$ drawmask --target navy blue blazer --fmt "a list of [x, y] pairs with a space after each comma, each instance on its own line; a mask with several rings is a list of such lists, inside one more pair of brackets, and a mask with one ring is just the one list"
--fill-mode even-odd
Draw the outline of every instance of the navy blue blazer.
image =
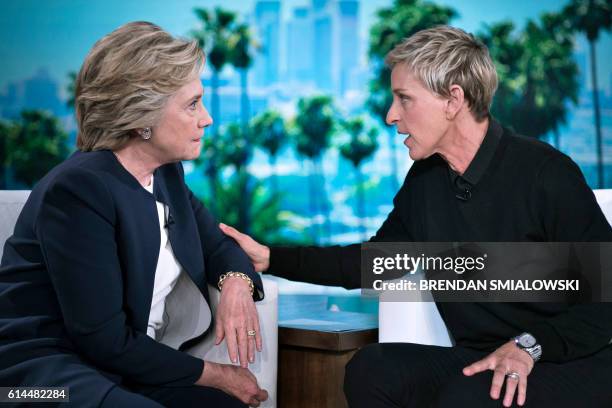
[[[0, 268], [0, 385], [73, 385], [90, 377], [91, 391], [103, 389], [95, 377], [99, 372], [111, 383], [127, 383], [168, 386], [191, 386], [201, 375], [203, 364], [201, 360], [157, 342], [146, 335], [160, 242], [159, 223], [155, 202], [156, 198], [169, 206], [169, 238], [176, 258], [208, 301], [207, 283], [216, 285], [221, 274], [230, 271], [240, 271], [250, 275], [256, 287], [255, 301], [263, 296], [262, 282], [246, 255], [234, 241], [223, 234], [210, 214], [184, 183], [183, 169], [180, 163], [164, 165], [155, 171], [154, 195], [150, 194], [117, 160], [112, 151], [105, 150], [88, 153], [77, 152], [50, 172], [36, 185], [18, 219], [13, 236], [7, 240]], [[86, 389], [81, 382], [78, 389]]]

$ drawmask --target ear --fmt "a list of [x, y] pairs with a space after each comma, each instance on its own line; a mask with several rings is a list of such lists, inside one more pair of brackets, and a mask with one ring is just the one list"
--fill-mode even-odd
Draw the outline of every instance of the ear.
[[465, 101], [464, 92], [461, 86], [454, 84], [450, 86], [450, 96], [446, 103], [446, 120], [453, 120], [459, 112], [463, 106]]

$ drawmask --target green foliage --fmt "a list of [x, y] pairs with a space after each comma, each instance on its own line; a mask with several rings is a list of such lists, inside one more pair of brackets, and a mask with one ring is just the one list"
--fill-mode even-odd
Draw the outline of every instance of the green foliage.
[[[247, 72], [253, 61], [253, 53], [258, 47], [247, 24], [237, 22], [235, 13], [217, 7], [212, 11], [198, 7], [194, 11], [201, 23], [201, 29], [191, 31], [192, 35], [206, 54], [209, 62], [213, 68], [212, 85], [211, 112], [214, 120], [220, 117], [220, 103], [218, 95], [218, 76], [226, 63], [230, 63], [240, 71], [241, 81], [241, 107], [242, 129], [236, 125], [231, 125], [227, 128], [225, 137], [219, 140], [219, 126], [213, 126], [213, 140], [209, 139], [204, 147], [202, 155], [205, 162], [205, 172], [209, 180], [211, 191], [216, 189], [218, 173], [221, 167], [227, 164], [235, 166], [238, 171], [248, 163], [252, 154], [252, 147], [249, 139], [250, 133], [248, 127], [249, 109], [249, 102], [247, 86]], [[210, 208], [215, 214], [215, 207]]]
[[[212, 69], [211, 88], [211, 112], [213, 120], [217, 120], [220, 116], [220, 102], [218, 92], [218, 80], [219, 74], [230, 58], [231, 46], [231, 39], [235, 25], [236, 14], [216, 6], [213, 11], [199, 7], [193, 10], [200, 22], [200, 28], [191, 31], [191, 36], [196, 39], [200, 47], [206, 55], [207, 61]], [[218, 182], [217, 178], [223, 158], [223, 152], [217, 150], [218, 125], [213, 125], [212, 130], [212, 138], [208, 138], [204, 143], [199, 163], [204, 162], [205, 174], [209, 182], [209, 188], [212, 193], [217, 187]], [[210, 205], [211, 212], [216, 215], [217, 209], [214, 202]]]
[[[418, 31], [438, 25], [448, 24], [458, 14], [453, 8], [439, 5], [423, 0], [395, 0], [390, 7], [378, 10], [375, 21], [370, 30], [370, 34], [368, 54], [370, 59], [370, 64], [374, 70], [374, 76], [369, 85], [369, 93], [366, 105], [369, 110], [384, 126], [387, 112], [392, 102], [392, 98], [390, 78], [390, 70], [384, 65], [384, 59], [388, 52], [404, 39]], [[397, 174], [398, 170], [396, 154], [396, 145], [393, 133], [389, 133], [388, 141], [391, 153], [391, 186], [394, 191], [398, 188]]]
[[343, 127], [349, 135], [350, 139], [339, 147], [341, 155], [352, 163], [354, 168], [356, 177], [357, 215], [360, 221], [360, 229], [364, 239], [368, 239], [365, 235], [366, 230], [365, 225], [365, 202], [363, 174], [360, 167], [363, 161], [372, 156], [378, 147], [377, 140], [378, 133], [375, 128], [371, 128], [366, 133], [364, 122], [362, 118], [357, 117], [343, 122]]
[[311, 159], [319, 158], [330, 145], [330, 139], [334, 130], [335, 122], [335, 115], [330, 96], [315, 96], [308, 98], [301, 98], [298, 102], [298, 113], [296, 117], [295, 122], [298, 131], [295, 134], [295, 142], [298, 153]]
[[612, 25], [612, 0], [572, 0], [569, 5], [564, 8], [563, 15], [573, 30], [585, 33], [589, 44], [591, 72], [593, 105], [596, 136], [597, 174], [597, 188], [605, 188], [603, 156], [603, 138], [601, 128], [601, 122], [599, 102], [599, 95], [597, 75], [596, 51], [595, 44], [602, 30], [609, 31]]
[[223, 165], [233, 166], [238, 173], [247, 165], [250, 158], [250, 152], [252, 149], [248, 142], [248, 137], [244, 133], [241, 127], [237, 123], [232, 123], [226, 127], [219, 141], [221, 145], [219, 150], [223, 161]]
[[365, 125], [362, 118], [354, 118], [343, 122], [343, 128], [347, 131], [350, 136], [350, 140], [344, 143], [339, 146], [340, 153], [343, 157], [351, 162], [355, 168], [359, 167], [363, 161], [372, 156], [378, 147], [377, 139], [378, 133], [375, 127], [365, 132]]
[[[245, 170], [235, 173], [222, 184], [217, 186], [213, 196], [203, 199], [208, 207], [214, 200], [216, 207], [224, 209], [216, 216], [221, 222], [241, 228], [241, 220], [240, 209], [241, 203], [245, 202], [249, 203], [250, 234], [253, 238], [262, 242], [272, 243], [281, 242], [280, 230], [288, 225], [288, 213], [280, 210], [280, 196], [268, 193], [261, 182], [252, 178]], [[244, 196], [246, 190], [248, 195]]]
[[[298, 102], [298, 111], [295, 121], [295, 131], [293, 135], [297, 152], [301, 155], [309, 158], [313, 166], [308, 178], [309, 186], [310, 214], [318, 214], [317, 199], [325, 217], [326, 235], [331, 236], [331, 228], [329, 216], [330, 212], [323, 181], [322, 195], [320, 197], [316, 194], [315, 175], [319, 175], [324, 181], [321, 159], [324, 152], [329, 146], [331, 142], [331, 137], [335, 130], [335, 114], [331, 98], [327, 96], [315, 96], [307, 98], [301, 98]], [[317, 226], [313, 224], [312, 237], [315, 241], [318, 235]]]
[[[530, 21], [522, 32], [515, 34], [513, 23], [502, 22], [486, 26], [480, 37], [488, 47], [496, 66], [499, 77], [499, 85], [492, 108], [492, 114], [506, 124], [514, 127], [520, 133], [539, 138], [550, 131], [556, 131], [566, 120], [568, 102], [576, 103], [578, 90], [577, 77], [577, 68], [572, 58], [573, 45], [570, 27], [559, 14], [545, 14], [539, 22]], [[392, 7], [380, 10], [377, 15], [377, 21], [371, 29], [369, 53], [376, 70], [376, 74], [370, 85], [370, 96], [367, 102], [370, 111], [383, 121], [392, 100], [390, 89], [390, 72], [383, 64], [384, 56], [403, 39], [420, 30], [442, 24], [448, 24], [457, 14], [454, 9], [419, 0], [396, 0]], [[598, 0], [593, 3], [603, 3]]]
[[569, 4], [563, 9], [563, 14], [568, 20], [570, 24], [576, 31], [585, 33], [589, 42], [597, 41], [600, 32], [603, 30], [609, 31], [612, 25], [612, 0], [571, 0]]
[[215, 71], [220, 72], [229, 59], [231, 50], [230, 46], [236, 19], [236, 14], [232, 12], [216, 6], [213, 11], [202, 8], [195, 8], [194, 12], [200, 21], [202, 27], [191, 32], [192, 37], [197, 40], [199, 45], [204, 51], [210, 64]]
[[552, 131], [557, 131], [560, 125], [566, 122], [568, 102], [577, 103], [578, 84], [577, 79], [578, 68], [572, 58], [573, 48], [572, 36], [568, 26], [560, 16], [555, 14], [545, 14], [540, 22], [528, 21], [524, 30], [515, 34], [513, 24], [509, 22], [499, 23], [485, 27], [485, 32], [478, 35], [488, 47], [499, 75], [499, 85], [492, 106], [492, 114], [502, 122], [515, 128], [518, 133], [534, 137], [541, 137]]
[[281, 148], [287, 142], [288, 132], [284, 119], [278, 112], [271, 110], [267, 110], [255, 117], [251, 122], [251, 133], [253, 136], [254, 143], [261, 147], [271, 156], [276, 156]]
[[232, 123], [222, 129], [218, 135], [204, 138], [202, 150], [200, 156], [196, 161], [196, 165], [203, 167], [205, 174], [209, 175], [213, 174], [216, 176], [220, 169], [229, 166], [233, 167], [235, 171], [239, 171], [247, 165], [249, 157], [248, 158], [247, 140], [244, 135], [240, 126], [236, 123]]
[[31, 187], [52, 168], [63, 161], [67, 156], [69, 152], [67, 145], [67, 135], [61, 128], [57, 119], [48, 112], [32, 110], [30, 111], [22, 111], [18, 120], [0, 125], [0, 136], [4, 142], [1, 154], [4, 167], [12, 168], [15, 180]]
[[392, 98], [390, 87], [390, 71], [384, 64], [384, 58], [402, 39], [406, 38], [420, 30], [440, 25], [448, 24], [458, 13], [452, 8], [438, 5], [431, 2], [420, 0], [395, 0], [392, 6], [388, 8], [383, 8], [378, 11], [376, 21], [371, 27], [368, 54], [375, 70], [375, 76], [370, 85], [370, 95], [367, 102], [369, 110], [384, 123], [387, 110], [391, 104]]
[[258, 44], [254, 40], [253, 36], [248, 25], [244, 23], [240, 23], [232, 31], [229, 38], [229, 59], [232, 65], [239, 69], [248, 69], [251, 65], [253, 60], [254, 54], [259, 48]]
[[512, 35], [514, 28], [513, 22], [507, 21], [497, 23], [490, 25], [485, 25], [485, 31], [478, 36], [488, 48], [495, 65], [499, 80], [498, 87], [493, 101], [492, 114], [496, 117], [503, 123], [508, 125], [512, 124], [513, 114], [513, 107], [519, 103], [521, 89], [524, 87], [525, 79], [521, 71], [521, 66], [517, 63], [523, 57], [523, 48], [519, 42], [513, 39]]

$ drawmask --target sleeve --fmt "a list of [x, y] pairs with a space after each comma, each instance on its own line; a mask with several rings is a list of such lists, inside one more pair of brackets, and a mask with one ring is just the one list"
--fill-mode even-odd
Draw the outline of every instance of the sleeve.
[[122, 272], [115, 239], [115, 217], [113, 201], [103, 182], [93, 173], [82, 169], [71, 169], [61, 174], [52, 182], [44, 195], [36, 221], [35, 228], [49, 275], [57, 296], [68, 336], [78, 352], [101, 369], [118, 374], [131, 381], [144, 384], [171, 386], [191, 386], [198, 380], [203, 370], [203, 361], [157, 342], [129, 325], [129, 318], [123, 304], [123, 291]]
[[[361, 288], [361, 247], [359, 243], [346, 246], [338, 246], [318, 247], [314, 246], [296, 247], [271, 247], [270, 260], [270, 267], [267, 272], [271, 274], [293, 280], [317, 284], [336, 286], [342, 286], [348, 289]], [[370, 242], [396, 241], [411, 241], [411, 236], [406, 227], [405, 216], [410, 213], [407, 180], [393, 200], [393, 208], [389, 215]]]
[[[558, 155], [544, 163], [536, 182], [536, 211], [544, 229], [547, 240], [557, 242], [603, 242], [607, 243], [612, 241], [612, 230], [577, 165], [566, 155]], [[608, 302], [575, 304], [570, 306], [563, 312], [553, 317], [536, 323], [526, 328], [538, 341], [542, 346], [542, 360], [554, 362], [570, 361], [597, 352], [610, 343], [612, 336], [612, 303]], [[611, 272], [604, 269], [605, 274]]]
[[409, 226], [415, 227], [417, 221], [412, 213], [413, 207], [411, 201], [411, 180], [415, 178], [414, 169], [418, 164], [413, 164], [400, 189], [393, 200], [393, 206], [392, 210], [374, 236], [370, 240], [370, 242], [409, 242], [414, 241], [414, 235]]
[[255, 288], [253, 296], [255, 301], [262, 300], [264, 297], [263, 285], [260, 275], [256, 273], [247, 255], [233, 239], [225, 235], [220, 229], [217, 222], [196, 196], [186, 187], [188, 192], [189, 198], [196, 220], [200, 236], [206, 267], [208, 283], [216, 287], [220, 277], [224, 273], [232, 271], [235, 272], [241, 272], [249, 276], [253, 281]]
[[292, 280], [316, 284], [332, 286], [342, 286], [348, 289], [360, 288], [361, 284], [360, 272], [361, 252], [360, 243], [346, 246], [338, 246], [318, 247], [314, 246], [292, 247], [270, 247], [270, 266], [267, 272], [271, 274]]
[[596, 200], [593, 192], [586, 182], [578, 166], [568, 156], [559, 154], [552, 157], [543, 164], [534, 184], [536, 212], [537, 219], [541, 220], [546, 240], [556, 242], [612, 242], [612, 229]]

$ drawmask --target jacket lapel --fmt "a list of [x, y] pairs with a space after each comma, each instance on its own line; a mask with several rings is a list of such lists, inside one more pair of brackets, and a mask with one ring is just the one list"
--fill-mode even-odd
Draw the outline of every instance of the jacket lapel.
[[181, 188], [181, 183], [172, 183], [173, 185], [167, 182], [165, 172], [161, 169], [155, 174], [154, 195], [157, 200], [164, 203], [169, 207], [167, 223], [168, 225], [168, 235], [174, 255], [187, 274], [188, 274], [205, 296], [207, 295], [203, 256], [201, 249], [200, 238], [190, 204]]

